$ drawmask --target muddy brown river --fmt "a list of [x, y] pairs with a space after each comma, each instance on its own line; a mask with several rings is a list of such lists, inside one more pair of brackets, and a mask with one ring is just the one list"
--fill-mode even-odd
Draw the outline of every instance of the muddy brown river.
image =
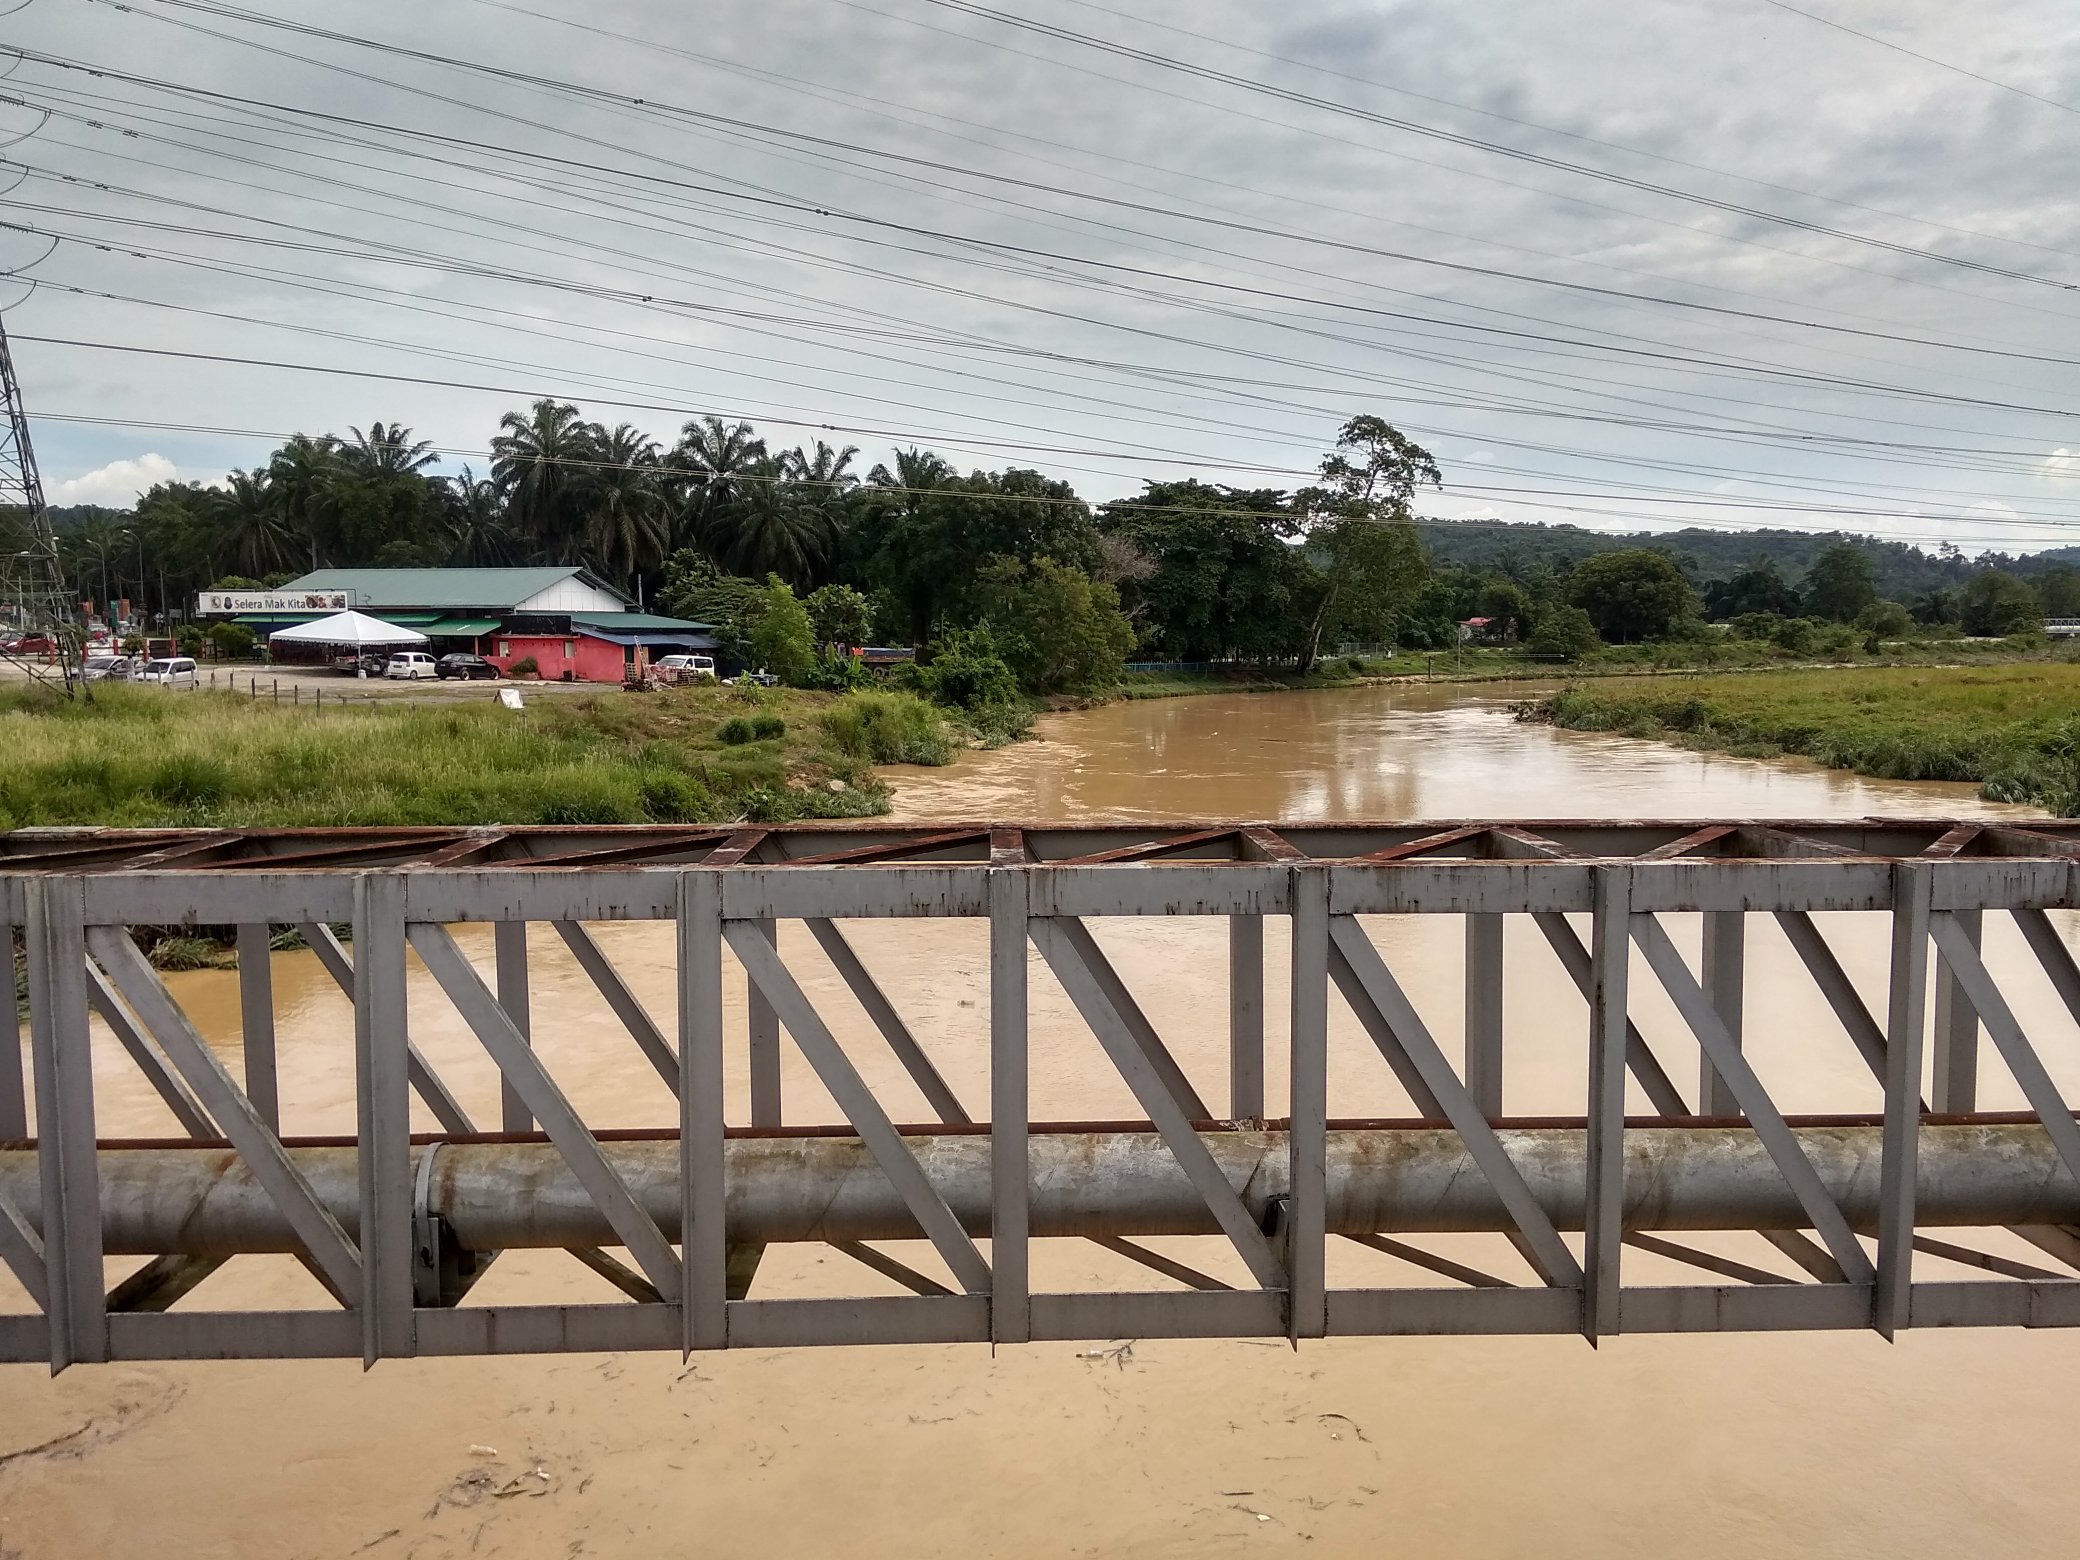
[[[354, 1557], [953, 1556], [1318, 1554], [1503, 1557], [2072, 1555], [2079, 1504], [2069, 1450], [2080, 1335], [1958, 1332], [1662, 1337], [1327, 1340], [1294, 1351], [1262, 1340], [861, 1349], [462, 1360], [80, 1367], [53, 1381], [38, 1367], [0, 1367], [0, 1557]], [[962, 819], [1995, 815], [1968, 787], [1886, 783], [1515, 724], [1503, 695], [1424, 687], [1125, 703], [1043, 720], [1038, 740], [933, 771], [892, 771], [900, 817]], [[866, 923], [855, 943], [961, 1095], [985, 1102], [987, 986], [978, 927]], [[1774, 931], [1756, 926], [1749, 955], [1750, 1048], [1786, 1109], [1873, 1109], [1877, 1092]], [[552, 937], [534, 942], [536, 1044], [589, 1119], [667, 1123], [673, 1104]], [[1105, 927], [1100, 937], [1190, 1072], [1212, 1084], [1222, 1076], [1224, 931], [1181, 921]], [[283, 954], [274, 970], [290, 1130], [352, 1130], [351, 1011], [306, 954]], [[1584, 1010], [1558, 968], [1510, 931], [1507, 1108], [1577, 1111]], [[1122, 1116], [1131, 1098], [1037, 965], [1032, 1040], [1036, 1116]], [[1377, 924], [1379, 944], [1447, 1044], [1460, 1023], [1455, 922]], [[479, 1118], [495, 1116], [496, 1074], [449, 1008], [415, 984], [412, 1033]], [[611, 1291], [559, 1252], [502, 1257], [476, 1292], [486, 1301], [606, 1300]], [[237, 1308], [319, 1303], [319, 1289], [288, 1259], [242, 1259], [207, 1281], [195, 1301]], [[832, 1251], [780, 1248], [758, 1280], [793, 1293], [889, 1293], [893, 1287]], [[1352, 1115], [1407, 1108], [1385, 1068], [1342, 1029], [1332, 1031], [1332, 1111]], [[672, 1012], [669, 929], [622, 924], [599, 938], [655, 1015]], [[2080, 1091], [2080, 1050], [2043, 983], [2018, 980], [2010, 995], [2069, 1095]], [[1035, 1286], [1139, 1282], [1146, 1276], [1079, 1242], [1036, 1247]], [[111, 1058], [96, 1075], [105, 1132], [167, 1131], [157, 1102]], [[236, 976], [207, 971], [170, 980], [211, 1039], [236, 1046]], [[843, 1040], [871, 1034], [801, 936], [782, 943]], [[859, 1045], [864, 1068], [898, 1120], [927, 1114], [878, 1046]], [[1636, 1015], [1679, 1081], [1696, 1076], [1669, 1012], [1641, 996]], [[1829, 925], [1852, 972], [1873, 992], [1882, 927]], [[1332, 1283], [1427, 1281], [1354, 1247], [1334, 1256]], [[790, 1120], [837, 1119], [791, 1050], [786, 1079]], [[1286, 1001], [1274, 928], [1265, 997], [1275, 1027]], [[2021, 1104], [1998, 1065], [1987, 1065], [1983, 1105]], [[1989, 960], [2014, 970], [2019, 946], [1989, 920]], [[1522, 1277], [1500, 1239], [1463, 1250]], [[740, 1054], [730, 1075], [732, 1121], [746, 1113]], [[1627, 1253], [1628, 1279], [1655, 1282], [1655, 1259]], [[1190, 1257], [1227, 1274], [1203, 1242]]]

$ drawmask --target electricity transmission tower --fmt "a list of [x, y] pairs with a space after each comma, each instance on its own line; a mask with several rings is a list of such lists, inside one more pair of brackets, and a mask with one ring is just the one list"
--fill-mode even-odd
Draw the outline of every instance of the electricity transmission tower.
[[4, 327], [0, 321], [0, 392], [4, 392], [5, 418], [0, 423], [0, 550], [0, 655], [40, 680], [61, 681], [68, 696], [85, 688], [79, 664], [84, 638], [78, 607], [66, 585], [37, 470], [23, 401]]

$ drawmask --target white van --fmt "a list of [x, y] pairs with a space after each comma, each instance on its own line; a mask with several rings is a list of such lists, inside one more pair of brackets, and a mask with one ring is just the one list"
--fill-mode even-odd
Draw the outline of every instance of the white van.
[[698, 654], [669, 654], [658, 659], [652, 670], [665, 682], [712, 680], [717, 673], [713, 656]]
[[438, 677], [438, 664], [434, 657], [424, 652], [399, 652], [390, 656], [382, 674], [389, 679], [432, 679]]
[[192, 658], [174, 657], [148, 660], [136, 676], [137, 681], [169, 687], [195, 687], [198, 681], [197, 664]]

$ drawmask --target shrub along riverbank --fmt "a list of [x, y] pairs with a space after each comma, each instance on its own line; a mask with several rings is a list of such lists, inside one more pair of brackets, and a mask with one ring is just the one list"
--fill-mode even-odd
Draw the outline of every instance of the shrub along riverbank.
[[492, 699], [433, 705], [389, 703], [325, 712], [282, 709], [228, 696], [101, 685], [92, 704], [72, 704], [35, 687], [0, 691], [0, 828], [34, 825], [164, 826], [275, 826], [695, 822], [870, 816], [887, 810], [887, 789], [870, 771], [880, 763], [945, 764], [958, 745], [940, 712], [912, 695], [881, 692], [845, 694], [705, 687], [534, 700], [517, 712]]
[[1767, 758], [1790, 754], [1876, 778], [1976, 782], [1987, 799], [2038, 805], [2062, 816], [2080, 815], [2080, 664], [2042, 663], [1976, 668], [1852, 668], [1710, 675], [1680, 681], [1600, 681], [1592, 687], [1575, 684], [1519, 707], [1520, 718], [1546, 721], [1574, 730], [1607, 731], [1741, 756]]

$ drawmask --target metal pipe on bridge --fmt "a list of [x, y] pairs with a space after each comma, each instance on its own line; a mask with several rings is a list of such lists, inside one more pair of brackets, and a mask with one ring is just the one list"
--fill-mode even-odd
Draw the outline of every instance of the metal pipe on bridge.
[[[98, 1155], [104, 1248], [112, 1254], [223, 1256], [296, 1250], [289, 1223], [232, 1149], [182, 1146], [102, 1149]], [[917, 1222], [860, 1139], [847, 1136], [734, 1137], [726, 1145], [726, 1228], [732, 1245], [917, 1238]], [[1218, 1235], [1206, 1202], [1159, 1136], [1146, 1131], [1038, 1132], [1029, 1141], [1031, 1234], [1049, 1237]], [[1327, 1136], [1326, 1227], [1341, 1235], [1511, 1231], [1517, 1226], [1457, 1135], [1445, 1127], [1333, 1130]], [[1797, 1229], [1811, 1220], [1756, 1133], [1742, 1125], [1632, 1127], [1626, 1141], [1625, 1228], [1644, 1231]], [[539, 1142], [463, 1142], [414, 1149], [435, 1154], [427, 1202], [462, 1245], [478, 1251], [612, 1245], [618, 1237], [554, 1146]], [[1917, 1221], [1926, 1226], [2080, 1224], [2080, 1191], [2041, 1124], [2005, 1122], [1924, 1127], [1918, 1166]], [[1505, 1128], [1497, 1134], [1556, 1228], [1581, 1230], [1585, 1203], [1585, 1130], [1568, 1127]], [[1871, 1233], [1879, 1225], [1879, 1126], [1797, 1127], [1798, 1142], [1852, 1227]], [[970, 1235], [990, 1234], [992, 1195], [989, 1137], [968, 1133], [906, 1137], [921, 1168]], [[1198, 1135], [1226, 1179], [1256, 1216], [1288, 1191], [1288, 1143], [1282, 1131], [1215, 1131]], [[668, 1138], [601, 1143], [606, 1159], [668, 1240], [680, 1239], [678, 1140]], [[289, 1147], [288, 1154], [332, 1215], [351, 1234], [359, 1221], [359, 1153], [352, 1147]], [[41, 1189], [34, 1151], [0, 1150], [0, 1193], [41, 1229]]]

